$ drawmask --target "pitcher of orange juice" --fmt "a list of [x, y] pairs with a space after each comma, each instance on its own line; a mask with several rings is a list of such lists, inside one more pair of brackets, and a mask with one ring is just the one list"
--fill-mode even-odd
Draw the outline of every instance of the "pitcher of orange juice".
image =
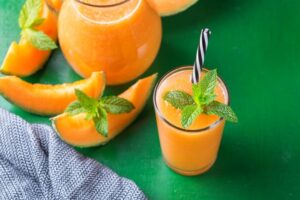
[[60, 11], [59, 20], [59, 39], [62, 50], [67, 60], [74, 70], [83, 77], [87, 77], [94, 71], [105, 71], [107, 78], [107, 84], [112, 85], [120, 84], [128, 82], [134, 79], [147, 70], [154, 60], [159, 50], [162, 35], [161, 20], [159, 16], [148, 4], [146, 0], [65, 0]]

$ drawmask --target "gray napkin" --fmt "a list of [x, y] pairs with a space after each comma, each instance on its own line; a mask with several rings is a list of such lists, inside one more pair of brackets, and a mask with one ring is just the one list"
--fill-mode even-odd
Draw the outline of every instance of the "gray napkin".
[[99, 199], [103, 200], [110, 199], [147, 199], [141, 191], [133, 182], [125, 178], [120, 177], [112, 171], [104, 166], [93, 160], [82, 156], [69, 146], [61, 141], [51, 127], [44, 125], [35, 124], [31, 125], [20, 118], [0, 108], [0, 199], [28, 199], [32, 200], [37, 199]]

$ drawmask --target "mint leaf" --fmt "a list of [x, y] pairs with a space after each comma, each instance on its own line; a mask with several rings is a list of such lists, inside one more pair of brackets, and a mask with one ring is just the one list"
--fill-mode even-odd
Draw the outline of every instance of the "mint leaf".
[[77, 114], [85, 112], [85, 110], [78, 101], [75, 101], [69, 105], [66, 109], [65, 112], [71, 115], [77, 115]]
[[217, 70], [215, 69], [213, 70], [211, 70], [206, 73], [203, 78], [199, 83], [199, 87], [201, 95], [204, 96], [215, 93], [214, 92], [214, 90], [217, 85]]
[[199, 83], [195, 84], [192, 85], [193, 94], [193, 98], [197, 105], [204, 105], [209, 103], [213, 101], [216, 96], [214, 94], [214, 90], [217, 85], [217, 72], [216, 70], [212, 70], [207, 72]]
[[93, 117], [98, 115], [98, 104], [97, 100], [90, 97], [81, 91], [77, 89], [75, 89], [75, 93], [78, 101], [83, 109], [87, 112], [87, 117], [85, 118], [89, 119], [93, 118]]
[[183, 108], [181, 115], [181, 123], [184, 128], [188, 128], [198, 116], [202, 113], [203, 109], [200, 106], [196, 105], [188, 105]]
[[216, 97], [216, 95], [214, 94], [210, 94], [203, 97], [200, 97], [200, 103], [199, 104], [203, 105], [207, 105], [214, 101]]
[[197, 104], [199, 105], [200, 104], [200, 100], [199, 99], [201, 95], [201, 92], [200, 83], [196, 83], [198, 84], [192, 84], [193, 98], [196, 103]]
[[190, 105], [194, 105], [195, 103], [193, 97], [189, 94], [185, 92], [176, 90], [168, 92], [164, 95], [163, 99], [169, 103], [174, 107], [178, 109], [182, 109], [186, 106]]
[[134, 108], [134, 105], [126, 99], [115, 96], [109, 96], [105, 97], [102, 97], [100, 100], [101, 104], [102, 104], [104, 109], [109, 113], [116, 114], [127, 113], [131, 112]]
[[41, 50], [51, 50], [57, 48], [57, 46], [55, 42], [47, 35], [44, 33], [40, 31], [33, 30], [33, 29], [28, 28], [22, 31], [22, 36], [26, 38], [32, 45]]
[[95, 126], [96, 129], [98, 133], [99, 133], [105, 137], [109, 136], [108, 135], [108, 126], [107, 113], [104, 109], [100, 108], [99, 107], [98, 114], [99, 112], [99, 116], [93, 118], [93, 119]]
[[206, 113], [208, 114], [212, 114], [217, 115], [224, 118], [225, 120], [236, 123], [238, 122], [238, 119], [236, 115], [232, 109], [232, 108], [226, 105], [216, 101], [211, 102], [206, 108]]
[[44, 33], [40, 31], [34, 30], [33, 28], [40, 25], [44, 22], [44, 18], [39, 17], [39, 14], [41, 10], [41, 0], [26, 0], [20, 12], [19, 19], [19, 25], [22, 30], [21, 35], [27, 39], [32, 45], [41, 50], [51, 50], [57, 48], [56, 44], [49, 36]]
[[41, 0], [26, 0], [20, 12], [19, 17], [19, 25], [21, 29], [32, 27], [38, 16], [41, 9]]
[[85, 111], [86, 114], [85, 119], [86, 120], [91, 120], [99, 115], [98, 112], [91, 112]]
[[36, 18], [31, 27], [35, 27], [41, 25], [45, 20], [45, 18]]

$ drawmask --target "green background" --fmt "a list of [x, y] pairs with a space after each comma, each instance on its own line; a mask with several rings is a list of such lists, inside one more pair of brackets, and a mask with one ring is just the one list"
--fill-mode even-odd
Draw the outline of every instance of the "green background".
[[[218, 159], [212, 169], [203, 175], [195, 177], [185, 177], [172, 172], [162, 161], [152, 102], [150, 99], [144, 110], [136, 121], [118, 137], [104, 147], [86, 149], [79, 152], [95, 159], [111, 168], [119, 174], [135, 181], [150, 199], [300, 199], [300, 118], [299, 114], [300, 88], [300, 0], [201, 0], [189, 10], [175, 16], [163, 19], [164, 34], [160, 52], [152, 67], [143, 77], [157, 71], [160, 77], [174, 67], [193, 64], [196, 49], [201, 28], [208, 27], [212, 30], [206, 61], [207, 66], [217, 67], [220, 75], [226, 81], [231, 94], [232, 106], [236, 111], [241, 121], [237, 124], [227, 124], [221, 146]], [[17, 0], [0, 0], [0, 61], [2, 61], [11, 41], [18, 39], [19, 31], [17, 21], [19, 10], [23, 1]], [[28, 79], [33, 82], [50, 83], [69, 82], [80, 79], [71, 69], [66, 62], [60, 50], [56, 50], [43, 70]], [[30, 122], [49, 123], [48, 119], [26, 113], [0, 98], [0, 106], [19, 115]], [[117, 94], [127, 88], [130, 84], [118, 87], [108, 88], [107, 93]]]

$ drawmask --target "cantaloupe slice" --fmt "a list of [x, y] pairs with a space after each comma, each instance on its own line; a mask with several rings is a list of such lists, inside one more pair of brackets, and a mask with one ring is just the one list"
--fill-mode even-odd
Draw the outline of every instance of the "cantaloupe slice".
[[156, 79], [156, 74], [149, 77], [140, 80], [119, 96], [128, 100], [134, 104], [135, 107], [136, 108], [129, 113], [116, 115], [108, 114], [108, 137], [105, 137], [96, 131], [93, 121], [85, 119], [85, 114], [80, 114], [73, 116], [71, 116], [65, 113], [56, 117], [52, 119], [52, 123], [54, 128], [63, 141], [71, 145], [79, 147], [90, 147], [95, 146], [102, 145], [106, 143], [118, 135], [122, 131], [136, 118], [143, 108], [149, 97], [151, 93], [154, 83]]
[[191, 6], [195, 4], [198, 0], [148, 0], [149, 4], [162, 16], [168, 16], [176, 14], [183, 11], [187, 9]]
[[37, 114], [45, 116], [52, 116], [57, 115], [63, 113], [67, 106], [72, 102], [76, 100], [75, 89], [80, 89], [88, 95], [95, 98], [101, 96], [104, 90], [105, 86], [105, 76], [103, 72], [94, 72], [89, 78], [72, 83], [61, 84], [59, 85], [55, 85], [33, 84], [26, 82], [15, 76], [5, 76], [0, 78], [0, 94], [9, 101], [21, 108], [31, 113]]
[[[32, 74], [41, 69], [43, 65], [49, 57], [51, 53], [51, 51], [40, 50], [35, 47], [25, 39], [21, 38], [19, 42], [20, 43], [12, 42], [2, 64], [0, 70], [4, 74], [13, 75], [23, 77], [28, 76]], [[42, 31], [55, 41], [57, 40], [57, 17], [55, 13], [49, 9], [47, 5], [42, 1], [41, 17], [45, 19], [43, 23], [35, 29]]]
[[49, 0], [47, 1], [50, 7], [54, 9], [54, 10], [58, 12], [60, 9], [62, 5], [63, 1], [64, 0]]

